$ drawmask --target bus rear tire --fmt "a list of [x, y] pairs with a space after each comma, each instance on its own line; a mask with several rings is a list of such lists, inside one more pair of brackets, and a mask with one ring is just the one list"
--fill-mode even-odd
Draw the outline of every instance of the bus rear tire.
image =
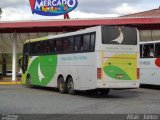
[[58, 80], [58, 89], [60, 93], [65, 94], [67, 93], [67, 86], [65, 82], [64, 81], [63, 77], [60, 77]]
[[71, 95], [75, 95], [76, 93], [76, 91], [74, 89], [74, 83], [72, 78], [69, 78], [69, 79], [67, 83], [68, 93]]
[[97, 92], [97, 94], [102, 95], [108, 95], [110, 91], [110, 89], [98, 89]]
[[31, 82], [31, 76], [29, 74], [26, 79], [26, 85], [25, 83], [26, 87], [30, 88], [34, 87], [33, 86]]

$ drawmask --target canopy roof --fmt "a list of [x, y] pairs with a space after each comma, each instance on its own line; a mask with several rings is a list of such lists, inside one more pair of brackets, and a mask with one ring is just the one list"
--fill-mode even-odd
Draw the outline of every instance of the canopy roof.
[[160, 6], [158, 9], [154, 9], [150, 10], [137, 13], [126, 15], [122, 17], [160, 17]]
[[[100, 25], [123, 25], [127, 26], [136, 27], [140, 30], [159, 30], [160, 28], [160, 17], [119, 17], [117, 18], [111, 18], [91, 19], [80, 19], [60, 20], [47, 20], [27, 21], [16, 21], [8, 22], [6, 21], [2, 22], [1, 20], [0, 25], [0, 42], [1, 40], [0, 47], [0, 53], [11, 53], [12, 51], [12, 47], [13, 33], [18, 33], [17, 36], [17, 52], [21, 53], [22, 51], [22, 46], [23, 44], [26, 40], [34, 38], [47, 36], [49, 34], [57, 34], [61, 32], [67, 32], [74, 31], [88, 27]], [[149, 33], [144, 33], [143, 31], [142, 36], [145, 36]], [[159, 33], [159, 31], [155, 33], [158, 35]]]
[[[20, 33], [33, 32], [58, 32], [69, 31], [73, 31], [84, 28], [92, 26], [101, 25], [123, 25], [132, 26], [136, 27], [140, 29], [159, 29], [160, 27], [160, 17], [130, 17], [120, 17], [118, 18], [112, 18], [94, 19], [79, 19], [61, 20], [47, 20], [29, 21], [20, 21], [4, 22], [0, 22], [0, 33], [11, 33], [16, 32]], [[147, 28], [146, 26], [147, 24]]]

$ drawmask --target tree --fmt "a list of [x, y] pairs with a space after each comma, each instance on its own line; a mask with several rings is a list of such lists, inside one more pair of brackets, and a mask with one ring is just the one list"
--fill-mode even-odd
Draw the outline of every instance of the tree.
[[2, 53], [2, 72], [3, 76], [6, 76], [7, 66], [7, 59], [8, 55], [4, 53]]
[[1, 18], [2, 11], [1, 7], [0, 10], [0, 16]]
[[[7, 59], [7, 54], [3, 53], [2, 54], [2, 72], [3, 76], [6, 76], [7, 65], [7, 61], [6, 63]], [[1, 8], [0, 9], [0, 17], [1, 19], [2, 12], [3, 12]]]

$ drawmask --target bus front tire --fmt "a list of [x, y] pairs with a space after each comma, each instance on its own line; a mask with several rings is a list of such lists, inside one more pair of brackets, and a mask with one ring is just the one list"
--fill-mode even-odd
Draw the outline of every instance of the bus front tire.
[[26, 87], [32, 88], [33, 86], [31, 82], [31, 77], [32, 76], [28, 75], [26, 81], [26, 85], [25, 83]]
[[69, 94], [74, 95], [76, 94], [76, 91], [74, 89], [74, 83], [72, 79], [73, 78], [69, 78], [67, 85], [68, 91]]
[[60, 93], [65, 94], [67, 93], [67, 86], [64, 81], [63, 77], [61, 77], [60, 79], [59, 77], [58, 84], [58, 88]]

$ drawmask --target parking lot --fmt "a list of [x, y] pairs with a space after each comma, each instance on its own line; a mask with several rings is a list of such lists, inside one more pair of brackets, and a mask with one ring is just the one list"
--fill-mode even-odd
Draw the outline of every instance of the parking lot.
[[40, 114], [44, 113], [51, 114], [55, 114], [59, 113], [61, 114], [65, 113], [70, 114], [112, 114], [135, 113], [159, 113], [160, 109], [160, 89], [146, 88], [135, 89], [129, 90], [111, 90], [110, 94], [107, 96], [103, 96], [91, 95], [85, 92], [79, 92], [75, 95], [61, 94], [55, 90], [51, 88], [27, 88], [21, 85], [0, 85], [0, 113], [13, 113], [22, 114], [20, 113], [27, 114]]

